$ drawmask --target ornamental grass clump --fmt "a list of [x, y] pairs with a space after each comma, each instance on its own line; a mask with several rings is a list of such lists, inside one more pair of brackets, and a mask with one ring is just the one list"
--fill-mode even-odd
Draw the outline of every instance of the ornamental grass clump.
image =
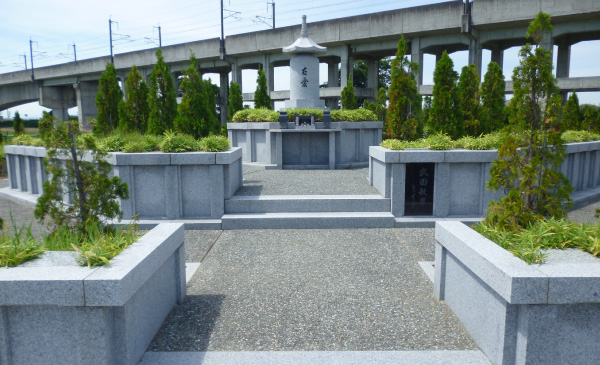
[[0, 218], [0, 267], [17, 266], [22, 263], [38, 257], [40, 255], [45, 251], [43, 246], [33, 235], [31, 231], [31, 225], [18, 228], [13, 219], [12, 222], [13, 230], [11, 234], [2, 230], [3, 221]]

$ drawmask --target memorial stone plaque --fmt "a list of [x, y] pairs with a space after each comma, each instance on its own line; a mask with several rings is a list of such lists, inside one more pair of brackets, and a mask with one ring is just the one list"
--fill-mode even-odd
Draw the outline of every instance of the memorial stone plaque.
[[405, 196], [405, 203], [404, 216], [433, 215], [433, 203], [434, 183], [435, 163], [408, 163], [406, 167]]

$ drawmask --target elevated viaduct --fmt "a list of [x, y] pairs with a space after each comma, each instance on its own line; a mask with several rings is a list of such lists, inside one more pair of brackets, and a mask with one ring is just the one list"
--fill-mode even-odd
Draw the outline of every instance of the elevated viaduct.
[[[558, 46], [556, 72], [559, 87], [564, 91], [600, 91], [600, 77], [569, 78], [570, 49], [573, 44], [583, 41], [600, 39], [600, 0], [477, 0], [467, 3], [457, 0], [428, 5], [310, 23], [308, 27], [309, 36], [318, 43], [327, 47], [327, 53], [319, 57], [320, 62], [328, 65], [328, 88], [321, 88], [321, 98], [328, 100], [330, 105], [337, 105], [341, 90], [345, 86], [354, 60], [366, 60], [368, 65], [367, 88], [356, 90], [358, 96], [373, 98], [377, 91], [378, 60], [395, 54], [398, 41], [403, 34], [409, 45], [412, 60], [422, 65], [424, 54], [432, 54], [439, 58], [445, 49], [449, 53], [468, 50], [469, 62], [482, 69], [482, 49], [491, 50], [491, 60], [503, 65], [503, 50], [526, 43], [525, 35], [528, 24], [541, 10], [551, 15], [554, 29], [543, 46], [552, 49], [554, 44]], [[286, 27], [229, 36], [224, 40], [225, 52], [221, 52], [220, 40], [216, 38], [162, 47], [163, 55], [176, 79], [189, 64], [190, 51], [195, 52], [201, 73], [219, 73], [221, 85], [228, 85], [230, 81], [242, 83], [241, 73], [243, 69], [256, 69], [260, 66], [266, 71], [268, 87], [273, 101], [289, 98], [289, 91], [274, 91], [274, 68], [289, 65], [289, 56], [280, 50], [294, 41], [300, 32], [300, 25]], [[95, 99], [100, 74], [111, 59], [106, 56], [29, 70], [0, 74], [0, 110], [38, 100], [41, 105], [52, 109], [58, 118], [67, 118], [67, 108], [78, 106], [80, 122], [85, 128], [87, 118], [96, 116]], [[114, 55], [114, 64], [123, 82], [132, 65], [137, 65], [144, 77], [148, 79], [155, 61], [156, 48]], [[222, 87], [220, 96], [221, 116], [226, 119], [228, 88]], [[422, 74], [418, 74], [417, 81], [422, 94], [431, 94], [432, 85], [423, 85]], [[243, 94], [246, 101], [253, 101], [253, 93]], [[507, 92], [511, 92], [511, 83], [507, 84]]]

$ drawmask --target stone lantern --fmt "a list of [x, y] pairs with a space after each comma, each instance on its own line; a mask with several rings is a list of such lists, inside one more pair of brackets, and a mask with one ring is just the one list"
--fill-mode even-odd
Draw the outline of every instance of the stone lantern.
[[325, 104], [324, 100], [320, 100], [319, 93], [319, 61], [315, 54], [326, 52], [326, 47], [320, 46], [308, 37], [306, 21], [306, 15], [302, 15], [302, 25], [300, 37], [290, 46], [283, 48], [283, 52], [294, 54], [290, 60], [290, 99], [285, 101], [285, 108], [316, 108], [325, 109]]

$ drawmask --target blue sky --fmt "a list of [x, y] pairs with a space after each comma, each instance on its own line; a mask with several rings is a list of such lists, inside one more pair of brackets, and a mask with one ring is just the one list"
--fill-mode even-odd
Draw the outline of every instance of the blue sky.
[[[29, 43], [32, 39], [34, 68], [72, 61], [74, 44], [78, 60], [109, 55], [109, 18], [116, 22], [113, 26], [114, 52], [119, 53], [155, 47], [158, 40], [157, 25], [161, 27], [163, 45], [167, 45], [212, 38], [220, 36], [220, 0], [200, 1], [183, 0], [175, 1], [159, 0], [133, 1], [127, 0], [79, 1], [75, 7], [72, 0], [21, 0], [3, 2], [2, 7], [4, 16], [0, 25], [0, 74], [24, 69], [24, 54], [27, 59], [27, 68], [31, 66]], [[310, 0], [306, 1], [274, 0], [276, 27], [300, 24], [302, 14], [307, 16], [309, 22], [428, 4], [440, 2], [423, 0]], [[267, 29], [271, 27], [272, 6], [269, 0], [223, 0], [225, 10], [225, 35], [242, 33]], [[600, 76], [600, 41], [578, 43], [572, 47], [571, 76]], [[275, 79], [275, 90], [289, 89], [288, 67], [276, 68]], [[510, 49], [505, 52], [505, 74], [509, 79], [517, 60], [517, 49]], [[30, 117], [38, 117], [43, 109], [39, 105], [31, 104], [9, 109], [13, 115], [16, 109]], [[243, 86], [245, 93], [255, 89], [256, 71], [246, 70], [243, 75]], [[432, 83], [434, 57], [426, 55], [424, 62], [424, 84]], [[600, 93], [579, 93], [581, 103], [600, 104]], [[467, 62], [466, 52], [458, 52], [451, 55], [458, 72]], [[484, 70], [489, 60], [489, 52], [484, 52]], [[208, 75], [214, 82], [219, 83], [217, 75]], [[324, 69], [321, 73], [324, 82], [327, 74]], [[6, 117], [8, 112], [2, 111], [0, 115]]]

